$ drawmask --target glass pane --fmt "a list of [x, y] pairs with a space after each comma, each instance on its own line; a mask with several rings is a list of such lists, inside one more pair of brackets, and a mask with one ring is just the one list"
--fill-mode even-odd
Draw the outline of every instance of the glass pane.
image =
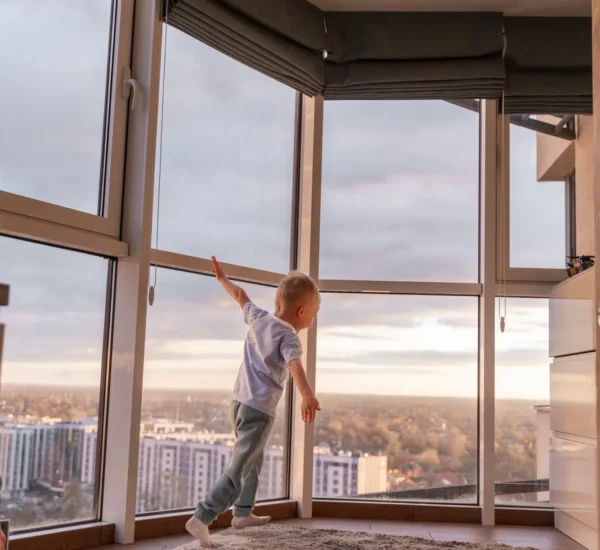
[[324, 126], [320, 278], [423, 281], [476, 282], [478, 277], [479, 114], [442, 101], [342, 101], [326, 103]]
[[158, 248], [207, 258], [214, 254], [224, 262], [285, 273], [289, 270], [295, 109], [295, 91], [243, 65], [173, 28], [169, 28], [167, 52], [162, 151], [162, 179], [160, 201], [160, 224]]
[[511, 124], [510, 129], [510, 266], [518, 268], [549, 268], [564, 269], [566, 252], [566, 225], [565, 182], [537, 182], [537, 132]]
[[314, 496], [324, 498], [357, 498], [408, 501], [476, 502], [477, 464], [478, 307], [476, 298], [461, 297], [324, 294], [319, 319], [318, 336], [317, 391], [322, 410], [317, 417], [314, 466]]
[[96, 455], [100, 389], [103, 376], [103, 352], [108, 260], [71, 251], [0, 237], [0, 281], [10, 285], [10, 305], [0, 311], [0, 321], [6, 324], [0, 398], [0, 516], [10, 519], [13, 529], [26, 529], [96, 519]]
[[[242, 357], [246, 328], [240, 307], [226, 294], [214, 278], [176, 271], [160, 269], [155, 302], [148, 312], [141, 436], [138, 481], [138, 513], [195, 507], [222, 473], [231, 455], [234, 436], [230, 416], [232, 391]], [[288, 497], [285, 483], [284, 448], [286, 441], [285, 396], [279, 404], [277, 419], [268, 443], [264, 466], [260, 476], [259, 500]], [[275, 289], [245, 284], [245, 289], [256, 304], [270, 310], [274, 304]]]
[[56, 2], [41, 2], [37, 0], [20, 0], [16, 2], [0, 2], [0, 49], [5, 53], [0, 60], [2, 79], [0, 93], [0, 189], [59, 205], [97, 214], [102, 150], [106, 86], [112, 2], [108, 0], [60, 0]]
[[503, 505], [535, 506], [549, 506], [549, 442], [550, 434], [549, 413], [550, 395], [549, 342], [549, 304], [547, 299], [525, 299], [509, 298], [507, 304], [507, 319], [505, 332], [501, 333], [498, 325], [496, 335], [496, 503]]

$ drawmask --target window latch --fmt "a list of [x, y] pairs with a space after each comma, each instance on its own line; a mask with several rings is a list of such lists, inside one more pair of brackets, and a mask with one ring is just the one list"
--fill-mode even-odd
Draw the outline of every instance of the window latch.
[[139, 85], [137, 81], [132, 77], [130, 67], [123, 67], [122, 80], [121, 94], [124, 99], [129, 99], [131, 94], [131, 101], [130, 105], [132, 110], [136, 109], [139, 97]]

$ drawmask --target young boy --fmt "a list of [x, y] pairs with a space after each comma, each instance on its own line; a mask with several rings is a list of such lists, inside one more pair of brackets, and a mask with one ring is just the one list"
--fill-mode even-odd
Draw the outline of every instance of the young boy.
[[301, 411], [303, 422], [313, 422], [320, 406], [308, 382], [301, 361], [302, 351], [297, 332], [310, 327], [320, 308], [320, 297], [317, 285], [310, 277], [300, 273], [293, 273], [283, 279], [277, 290], [274, 314], [264, 311], [252, 303], [244, 290], [229, 280], [213, 256], [213, 270], [217, 279], [243, 310], [245, 321], [249, 328], [245, 343], [243, 360], [236, 382], [233, 397], [233, 416], [236, 438], [232, 458], [223, 475], [209, 492], [204, 501], [199, 502], [195, 514], [186, 524], [187, 531], [197, 538], [203, 548], [212, 547], [208, 527], [218, 515], [234, 505], [233, 528], [263, 525], [270, 521], [270, 517], [258, 517], [252, 514], [255, 503], [259, 477], [264, 457], [264, 448], [274, 422], [275, 411], [281, 396], [289, 370], [302, 398]]

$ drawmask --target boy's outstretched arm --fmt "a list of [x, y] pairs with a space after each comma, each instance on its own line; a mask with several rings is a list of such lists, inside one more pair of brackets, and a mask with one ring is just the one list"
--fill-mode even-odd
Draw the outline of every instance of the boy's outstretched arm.
[[220, 266], [215, 256], [212, 255], [213, 271], [218, 281], [223, 287], [236, 301], [240, 306], [243, 309], [246, 303], [250, 302], [250, 299], [245, 291], [245, 290], [233, 283], [229, 280]]
[[294, 360], [289, 362], [290, 372], [295, 383], [302, 398], [301, 408], [302, 420], [305, 422], [311, 423], [315, 420], [317, 411], [321, 411], [319, 401], [317, 400], [311, 387], [306, 377], [305, 371], [301, 362], [297, 360]]

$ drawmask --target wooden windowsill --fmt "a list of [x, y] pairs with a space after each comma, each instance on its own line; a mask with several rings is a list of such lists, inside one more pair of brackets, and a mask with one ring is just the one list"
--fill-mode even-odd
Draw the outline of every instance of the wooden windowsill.
[[[481, 524], [481, 509], [476, 506], [456, 506], [428, 504], [411, 504], [391, 502], [371, 502], [331, 500], [315, 500], [313, 504], [313, 516], [327, 518], [374, 519], [385, 519], [395, 521], [413, 521], [417, 523], [442, 522], [473, 524]], [[42, 531], [12, 535], [10, 539], [10, 550], [84, 550], [114, 543], [114, 525], [109, 523], [96, 522], [85, 525], [68, 526]], [[185, 532], [185, 524], [192, 512], [167, 513], [136, 518], [135, 535], [136, 541], [177, 535]], [[496, 507], [496, 524], [501, 525], [554, 526], [554, 509]], [[271, 516], [277, 520], [297, 517], [297, 502], [289, 500], [259, 504], [256, 509], [258, 514]], [[223, 528], [230, 526], [232, 516], [230, 510], [220, 516], [212, 527]]]
[[[172, 536], [185, 533], [185, 524], [192, 514], [192, 510], [178, 513], [156, 515], [140, 517], [136, 520], [135, 533], [135, 541], [146, 539]], [[277, 520], [292, 518], [297, 516], [297, 502], [289, 500], [258, 504], [255, 509], [257, 515], [268, 515]], [[232, 514], [230, 510], [221, 515], [211, 526], [211, 528], [225, 528], [230, 526], [232, 518]]]
[[10, 550], [48, 550], [52, 549], [69, 550], [83, 550], [113, 543], [115, 529], [113, 524], [101, 522], [95, 522], [89, 524], [59, 527], [59, 528], [20, 534], [10, 535], [9, 542]]
[[[430, 522], [477, 524], [481, 524], [481, 508], [477, 506], [422, 504], [417, 504], [390, 502], [327, 500], [314, 500], [313, 505], [313, 517], [345, 518], [360, 519], [366, 518], [399, 521]], [[506, 525], [554, 526], [554, 510], [541, 508], [496, 507], [496, 525]]]

